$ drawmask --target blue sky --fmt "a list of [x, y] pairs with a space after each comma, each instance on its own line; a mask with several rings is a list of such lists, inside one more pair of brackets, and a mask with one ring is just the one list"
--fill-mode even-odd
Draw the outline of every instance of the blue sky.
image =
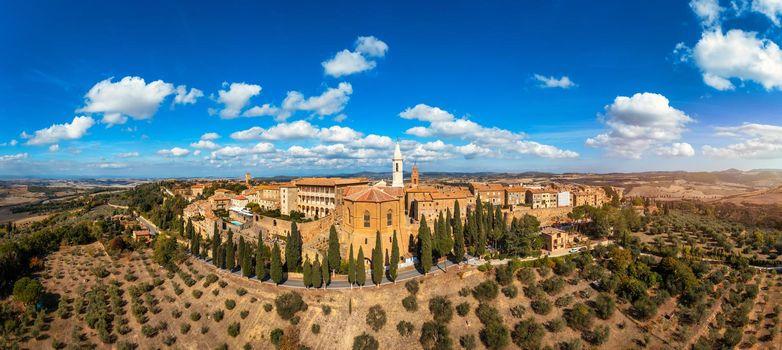
[[399, 2], [384, 7], [355, 1], [321, 6], [310, 2], [201, 4], [194, 2], [2, 2], [0, 14], [0, 176], [238, 176], [249, 170], [256, 176], [347, 173], [388, 170], [394, 142], [400, 142], [408, 165], [416, 161], [423, 171], [568, 171], [587, 172], [782, 168], [782, 29], [782, 0], [695, 0], [636, 4], [628, 1], [584, 2]]

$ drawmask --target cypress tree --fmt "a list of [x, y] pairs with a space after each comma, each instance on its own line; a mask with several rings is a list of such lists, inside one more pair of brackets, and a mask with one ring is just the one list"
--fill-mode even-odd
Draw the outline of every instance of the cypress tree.
[[229, 271], [232, 271], [235, 267], [235, 249], [233, 241], [233, 235], [232, 230], [229, 229], [226, 244], [226, 266]]
[[244, 261], [245, 255], [245, 246], [243, 236], [240, 236], [240, 238], [238, 246], [238, 259], [237, 259], [239, 267], [242, 273], [244, 272], [245, 268], [244, 264], [245, 260]]
[[194, 232], [194, 248], [192, 254], [193, 254], [198, 257], [200, 257], [201, 254], [200, 249], [200, 244], [201, 238], [200, 234], [195, 234]]
[[363, 247], [359, 247], [358, 256], [356, 262], [356, 269], [355, 276], [356, 282], [359, 286], [363, 286], [366, 281], [366, 274], [364, 260]]
[[460, 206], [458, 200], [454, 200], [454, 209], [452, 227], [453, 225], [453, 232], [462, 231], [463, 229], [462, 223]]
[[328, 263], [328, 256], [324, 256], [323, 262], [321, 268], [321, 274], [324, 287], [324, 288], [328, 286], [330, 283], [330, 273]]
[[320, 288], [322, 284], [322, 276], [320, 272], [321, 268], [321, 264], [319, 260], [319, 258], [316, 254], [316, 258], [314, 264], [312, 265], [311, 278], [312, 284], [314, 288]]
[[421, 267], [424, 274], [428, 273], [431, 268], [432, 264], [432, 243], [429, 229], [426, 223], [426, 218], [422, 214], [421, 222], [419, 227], [418, 236], [420, 248], [419, 257]]
[[355, 262], [354, 257], [353, 246], [351, 242], [349, 251], [348, 272], [348, 280], [351, 285], [355, 283]]
[[291, 231], [288, 235], [286, 239], [286, 264], [289, 272], [293, 272], [297, 270], [301, 260], [301, 256], [302, 240], [296, 224], [295, 222], [291, 222]]
[[185, 230], [187, 236], [191, 241], [191, 253], [196, 255], [198, 251], [193, 249], [196, 244], [195, 241], [195, 236], [192, 221], [190, 218], [187, 220], [187, 224]]
[[280, 249], [277, 243], [275, 242], [272, 252], [270, 272], [271, 278], [276, 284], [280, 284], [283, 280], [282, 269], [281, 254]]
[[461, 264], [464, 258], [465, 252], [465, 239], [464, 234], [458, 214], [458, 202], [456, 202], [455, 207], [455, 213], [454, 217], [455, 221], [459, 225], [454, 225], [454, 229], [453, 234], [454, 240], [453, 253], [455, 262]]
[[397, 234], [394, 230], [393, 234], [391, 255], [389, 265], [389, 276], [390, 280], [395, 281], [397, 277], [398, 267], [400, 256], [398, 243], [397, 238]]
[[257, 250], [256, 255], [255, 273], [257, 279], [262, 280], [265, 278], [266, 273], [265, 269], [264, 248], [262, 237], [259, 235]]
[[328, 266], [330, 271], [336, 271], [339, 269], [341, 262], [340, 249], [339, 242], [336, 229], [333, 223], [330, 228], [329, 236], [328, 259]]
[[303, 282], [305, 287], [308, 288], [311, 286], [311, 279], [312, 265], [309, 259], [308, 254], [305, 258], [305, 262], [303, 264]]
[[376, 238], [375, 247], [372, 252], [372, 280], [375, 285], [379, 285], [382, 281], [384, 268], [383, 254], [382, 245], [382, 241], [381, 236], [379, 230], [376, 233]]
[[216, 254], [216, 253], [221, 243], [221, 239], [219, 231], [217, 228], [217, 225], [215, 221], [214, 227], [212, 241], [212, 257], [214, 262]]

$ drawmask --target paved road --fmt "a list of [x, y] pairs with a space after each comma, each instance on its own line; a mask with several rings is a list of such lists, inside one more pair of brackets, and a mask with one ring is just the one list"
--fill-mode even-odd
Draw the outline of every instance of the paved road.
[[139, 215], [138, 218], [139, 222], [148, 229], [153, 236], [157, 235], [159, 231], [158, 227], [153, 223], [142, 216]]

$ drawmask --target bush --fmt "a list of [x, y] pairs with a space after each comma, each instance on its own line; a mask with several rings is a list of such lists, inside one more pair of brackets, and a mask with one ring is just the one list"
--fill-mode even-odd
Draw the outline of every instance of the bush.
[[557, 294], [561, 292], [565, 286], [565, 282], [563, 278], [558, 276], [554, 276], [540, 283], [541, 288], [547, 293], [552, 296]]
[[501, 323], [489, 323], [481, 332], [481, 339], [488, 349], [495, 350], [504, 348], [508, 345], [510, 341], [510, 337], [508, 329]]
[[203, 292], [201, 290], [195, 289], [192, 292], [192, 296], [197, 299], [198, 299], [202, 296]]
[[408, 295], [407, 297], [403, 298], [402, 303], [404, 308], [409, 312], [413, 312], [417, 311], [418, 307], [417, 301], [415, 295]]
[[405, 321], [400, 321], [397, 325], [397, 329], [399, 333], [402, 337], [406, 337], [410, 335], [411, 335], [414, 330], [414, 326], [411, 322]]
[[565, 295], [560, 297], [559, 297], [554, 301], [555, 306], [560, 308], [568, 306], [572, 303], [574, 299], [572, 295]]
[[548, 299], [544, 298], [539, 298], [531, 301], [530, 306], [536, 314], [542, 315], [546, 315], [551, 312], [552, 307], [551, 303]]
[[241, 287], [236, 290], [237, 295], [242, 296], [244, 296], [247, 292], [248, 291], [244, 288], [241, 288]]
[[224, 317], [224, 311], [220, 310], [218, 310], [212, 313], [214, 314], [212, 315], [215, 322], [220, 322]]
[[561, 276], [566, 276], [571, 274], [574, 270], [576, 266], [573, 262], [568, 259], [560, 259], [555, 261], [554, 272]]
[[23, 303], [30, 305], [36, 303], [40, 298], [43, 293], [44, 289], [42, 285], [38, 280], [32, 279], [28, 277], [22, 277], [14, 283], [13, 291], [13, 295], [15, 299]]
[[517, 277], [521, 283], [525, 285], [529, 285], [533, 283], [535, 283], [535, 273], [533, 269], [529, 267], [525, 267], [521, 269], [517, 272]]
[[270, 338], [272, 343], [276, 346], [279, 346], [283, 335], [284, 335], [284, 331], [279, 328], [275, 328], [277, 329], [272, 330], [270, 334]]
[[323, 314], [327, 316], [331, 313], [331, 307], [327, 305], [323, 305], [322, 308]]
[[182, 323], [180, 326], [180, 332], [183, 334], [187, 334], [191, 328], [191, 325], [188, 323]]
[[603, 325], [598, 325], [591, 331], [585, 334], [585, 339], [592, 344], [598, 346], [603, 344], [609, 339], [610, 330], [607, 326]]
[[360, 335], [355, 337], [354, 338], [352, 349], [355, 350], [376, 350], [379, 348], [379, 344], [377, 340], [372, 336], [365, 332]]
[[301, 295], [295, 292], [290, 292], [279, 295], [275, 300], [275, 305], [278, 315], [284, 320], [288, 320], [295, 316], [296, 313], [300, 311], [305, 311], [307, 307], [302, 298]]
[[475, 338], [475, 336], [471, 334], [467, 334], [460, 337], [459, 342], [462, 347], [463, 348], [467, 350], [472, 350], [476, 348], [477, 346]]
[[566, 325], [565, 321], [562, 317], [558, 317], [548, 321], [546, 324], [546, 328], [551, 332], [555, 332], [554, 333], [562, 331]]
[[201, 316], [201, 314], [197, 312], [193, 311], [195, 312], [191, 312], [190, 317], [191, 320], [195, 322], [200, 320]]
[[503, 286], [507, 286], [511, 284], [513, 280], [513, 269], [509, 262], [509, 264], [505, 266], [500, 266], [495, 269], [495, 278], [498, 283]]
[[513, 286], [506, 286], [508, 287], [503, 287], [501, 290], [504, 295], [508, 298], [514, 298], [518, 295], [518, 291], [517, 287]]
[[313, 323], [311, 327], [311, 332], [314, 334], [319, 334], [320, 330], [320, 325], [316, 323]]
[[487, 280], [482, 282], [472, 289], [472, 293], [475, 298], [480, 302], [484, 302], [492, 300], [496, 298], [499, 292], [499, 286], [495, 281], [491, 280]]
[[237, 322], [235, 322], [230, 325], [229, 326], [227, 330], [229, 336], [230, 335], [231, 337], [235, 337], [239, 335], [240, 331], [240, 324]]
[[451, 349], [452, 345], [447, 326], [445, 324], [433, 321], [428, 321], [423, 324], [419, 340], [424, 350], [445, 349]]
[[644, 321], [650, 319], [656, 315], [657, 311], [657, 305], [647, 297], [642, 297], [633, 303], [630, 311], [631, 315], [637, 319]]
[[158, 334], [158, 329], [147, 324], [144, 324], [141, 330], [143, 335], [144, 335], [149, 338], [151, 338]]
[[605, 293], [600, 293], [597, 297], [595, 301], [595, 314], [601, 319], [606, 320], [610, 318], [614, 312], [616, 307], [616, 303], [611, 296]]
[[565, 318], [568, 325], [572, 328], [577, 330], [586, 331], [590, 329], [592, 325], [593, 317], [591, 309], [582, 303], [577, 303], [569, 310], [565, 311]]
[[540, 347], [545, 331], [543, 327], [532, 318], [528, 318], [517, 323], [511, 335], [514, 344], [523, 349], [536, 349]]
[[236, 304], [236, 302], [232, 299], [226, 299], [224, 303], [227, 310], [231, 310], [235, 308]]
[[513, 306], [510, 310], [511, 315], [516, 318], [520, 318], [523, 317], [524, 313], [526, 312], [526, 308], [524, 306], [520, 305]]
[[456, 306], [456, 310], [458, 315], [462, 317], [464, 317], [469, 313], [470, 309], [470, 304], [467, 302], [462, 302]]
[[419, 289], [419, 285], [418, 281], [413, 279], [405, 283], [405, 287], [410, 294], [414, 295], [418, 293]]
[[249, 311], [248, 310], [244, 310], [240, 312], [240, 317], [241, 319], [245, 319], [249, 314]]
[[263, 307], [264, 311], [268, 312], [272, 311], [273, 307], [272, 304], [268, 303], [265, 303]]
[[429, 310], [433, 317], [434, 321], [441, 323], [447, 323], [451, 321], [453, 312], [452, 303], [450, 300], [442, 296], [437, 296], [429, 300]]
[[386, 314], [380, 305], [373, 305], [368, 311], [366, 318], [366, 322], [370, 327], [372, 329], [376, 332], [380, 330], [385, 324], [387, 320]]

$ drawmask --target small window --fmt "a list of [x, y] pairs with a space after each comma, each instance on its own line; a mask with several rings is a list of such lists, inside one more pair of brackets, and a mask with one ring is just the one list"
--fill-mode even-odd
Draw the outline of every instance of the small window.
[[393, 221], [393, 214], [391, 209], [390, 208], [387, 212], [387, 226], [391, 226]]
[[369, 228], [370, 226], [370, 215], [369, 211], [365, 211], [364, 214], [364, 226], [365, 228]]

